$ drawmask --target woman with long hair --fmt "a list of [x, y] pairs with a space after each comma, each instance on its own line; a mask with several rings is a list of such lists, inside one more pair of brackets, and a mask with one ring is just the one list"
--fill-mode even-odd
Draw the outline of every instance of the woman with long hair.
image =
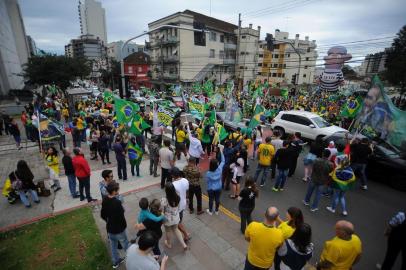
[[54, 192], [56, 192], [61, 189], [59, 178], [59, 166], [58, 151], [54, 148], [56, 147], [50, 146], [47, 150], [45, 158], [49, 171], [50, 177], [49, 175], [50, 181], [50, 185], [52, 189], [53, 187]]
[[36, 186], [33, 181], [34, 177], [30, 169], [27, 164], [24, 160], [20, 160], [17, 164], [17, 170], [11, 173], [9, 176], [13, 189], [16, 190], [19, 195], [22, 202], [28, 208], [32, 206], [28, 199], [26, 193], [29, 192], [32, 200], [36, 203], [40, 202], [38, 195], [36, 191]]
[[248, 177], [245, 182], [245, 186], [243, 190], [242, 189], [238, 196], [239, 204], [239, 208], [241, 219], [241, 233], [244, 234], [245, 232], [246, 227], [251, 223], [252, 219], [251, 215], [255, 207], [255, 200], [258, 196], [259, 193], [254, 180], [252, 177]]
[[286, 214], [287, 220], [285, 221], [281, 220], [278, 216], [278, 220], [280, 224], [278, 228], [282, 230], [284, 238], [285, 239], [286, 239], [290, 238], [293, 234], [296, 228], [303, 224], [304, 223], [304, 219], [302, 211], [299, 208], [295, 207], [289, 207]]
[[311, 226], [306, 223], [304, 223], [297, 227], [295, 231], [291, 237], [285, 241], [276, 254], [274, 262], [275, 262], [274, 266], [275, 270], [280, 270], [281, 262], [284, 267], [283, 269], [301, 270], [311, 258], [313, 254], [313, 243], [311, 242], [312, 234]]
[[211, 159], [209, 165], [209, 169], [206, 173], [205, 177], [207, 184], [207, 191], [209, 198], [209, 208], [207, 209], [207, 213], [212, 216], [213, 212], [213, 204], [215, 200], [215, 214], [218, 215], [218, 211], [220, 203], [220, 198], [222, 186], [222, 175], [223, 169], [225, 162], [223, 151], [224, 146], [220, 145], [219, 146], [221, 157], [221, 162], [219, 165], [217, 159]]
[[187, 248], [188, 248], [178, 227], [180, 221], [179, 208], [180, 198], [176, 191], [174, 185], [170, 182], [165, 183], [165, 191], [166, 197], [161, 199], [161, 210], [165, 217], [164, 225], [165, 229], [165, 238], [166, 236], [165, 245], [168, 249], [172, 248], [171, 238], [174, 233], [186, 252]]

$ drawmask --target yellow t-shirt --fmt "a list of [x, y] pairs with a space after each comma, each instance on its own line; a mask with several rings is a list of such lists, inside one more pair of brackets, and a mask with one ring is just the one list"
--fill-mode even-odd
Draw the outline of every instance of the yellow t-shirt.
[[186, 133], [182, 130], [177, 130], [176, 133], [176, 141], [179, 143], [183, 143], [185, 141], [186, 137]]
[[249, 139], [245, 139], [244, 142], [243, 142], [246, 147], [250, 147], [249, 146], [252, 142], [252, 140], [248, 138]]
[[248, 261], [253, 265], [257, 267], [264, 268], [270, 268], [273, 264], [275, 253], [282, 244], [284, 240], [283, 235], [281, 230], [277, 228], [268, 226], [263, 223], [257, 222], [251, 222], [246, 229], [245, 233], [245, 237], [249, 238], [248, 257]]
[[242, 137], [241, 136], [239, 133], [235, 132], [233, 134], [232, 132], [229, 136], [229, 139], [232, 140], [234, 139], [235, 140], [239, 139], [238, 140]]
[[198, 128], [200, 127], [196, 128], [196, 133], [199, 140], [201, 140], [202, 136], [202, 130], [203, 132], [202, 128]]
[[69, 115], [69, 112], [67, 108], [64, 108], [62, 111], [62, 115], [66, 117], [70, 116]]
[[275, 149], [274, 149], [273, 145], [269, 144], [260, 144], [258, 148], [259, 158], [259, 164], [265, 166], [270, 166], [271, 164], [272, 159], [275, 153]]
[[84, 128], [84, 121], [80, 118], [78, 118], [77, 121], [77, 127], [79, 130], [83, 130]]
[[59, 174], [59, 160], [57, 156], [47, 156], [46, 159], [48, 167], [53, 170], [56, 176], [60, 175]]
[[295, 228], [294, 228], [289, 225], [288, 226], [288, 221], [284, 221], [286, 222], [283, 222], [277, 227], [281, 230], [283, 234], [283, 236], [285, 240], [291, 237], [293, 234], [295, 230]]
[[347, 270], [351, 268], [357, 256], [361, 254], [362, 250], [362, 246], [361, 241], [357, 235], [353, 234], [351, 240], [345, 240], [335, 237], [331, 240], [325, 242], [324, 248], [321, 255], [321, 261], [327, 261], [331, 262], [334, 266], [329, 270]]

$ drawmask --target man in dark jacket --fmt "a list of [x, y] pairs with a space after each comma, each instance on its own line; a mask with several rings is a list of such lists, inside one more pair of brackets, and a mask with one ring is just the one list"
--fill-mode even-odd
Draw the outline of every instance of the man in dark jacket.
[[72, 197], [74, 198], [78, 198], [80, 197], [77, 191], [76, 190], [76, 179], [75, 172], [72, 161], [70, 149], [68, 148], [64, 148], [63, 151], [64, 157], [63, 155], [62, 162], [64, 167], [65, 175], [67, 176], [69, 187], [70, 192]]
[[303, 201], [304, 205], [309, 206], [312, 195], [315, 190], [315, 197], [311, 206], [310, 211], [314, 212], [318, 210], [318, 205], [322, 191], [323, 187], [328, 184], [329, 179], [329, 175], [333, 169], [333, 165], [328, 159], [330, 155], [330, 151], [325, 148], [322, 154], [322, 158], [318, 158], [314, 161], [313, 166], [312, 174], [308, 186], [307, 192], [304, 200]]
[[125, 260], [122, 258], [120, 258], [117, 248], [119, 241], [125, 252], [129, 245], [126, 233], [126, 229], [127, 225], [126, 220], [124, 214], [124, 209], [121, 201], [116, 197], [119, 193], [119, 185], [116, 181], [112, 181], [107, 185], [106, 189], [108, 193], [108, 196], [104, 198], [102, 204], [101, 215], [102, 219], [106, 221], [106, 228], [112, 251], [112, 256], [113, 268], [117, 268]]
[[304, 143], [301, 138], [301, 133], [299, 132], [295, 132], [294, 138], [289, 147], [293, 154], [292, 159], [291, 165], [289, 169], [288, 177], [292, 177], [294, 175], [297, 165], [297, 160], [303, 148]]
[[118, 136], [117, 135], [115, 144], [113, 145], [113, 149], [115, 153], [117, 162], [117, 170], [118, 176], [120, 180], [127, 180], [126, 158], [126, 151], [123, 147], [122, 144], [122, 140], [120, 136]]
[[277, 151], [274, 158], [278, 172], [278, 176], [277, 176], [275, 184], [272, 190], [276, 192], [279, 191], [283, 191], [284, 187], [292, 162], [295, 157], [295, 153], [289, 148], [289, 141], [283, 141], [283, 145], [282, 148]]
[[369, 142], [368, 138], [362, 138], [361, 142], [352, 144], [351, 145], [350, 150], [351, 148], [351, 166], [357, 178], [360, 178], [361, 183], [361, 187], [363, 190], [367, 190], [367, 178], [365, 173], [365, 169], [368, 161], [368, 157], [372, 154], [372, 150], [369, 144]]

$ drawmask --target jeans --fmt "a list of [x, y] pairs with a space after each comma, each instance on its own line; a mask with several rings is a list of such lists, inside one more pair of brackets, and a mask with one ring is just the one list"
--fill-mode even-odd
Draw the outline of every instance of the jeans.
[[161, 188], [163, 189], [165, 187], [165, 183], [167, 182], [171, 182], [172, 180], [171, 181], [170, 169], [160, 168], [162, 169], [161, 174]]
[[140, 176], [140, 169], [139, 164], [131, 164], [131, 172], [133, 176], [135, 175], [134, 168], [135, 167], [137, 175], [138, 176]]
[[285, 170], [278, 169], [278, 175], [275, 183], [274, 188], [279, 189], [283, 189], [289, 172], [289, 169], [283, 169]]
[[213, 203], [215, 200], [215, 211], [217, 212], [219, 208], [220, 204], [220, 200], [221, 190], [208, 190], [209, 202], [209, 211], [212, 212], [213, 212]]
[[99, 150], [99, 154], [101, 158], [103, 165], [105, 162], [105, 158], [108, 164], [109, 162], [110, 164], [109, 153], [109, 149], [107, 148], [105, 149], [101, 149]]
[[316, 184], [312, 181], [310, 181], [308, 185], [308, 187], [306, 195], [304, 201], [308, 203], [310, 203], [311, 198], [314, 191], [315, 191], [315, 196], [312, 204], [311, 205], [311, 209], [316, 209], [318, 206], [319, 201], [322, 193], [323, 187], [323, 185], [318, 185]]
[[255, 159], [256, 153], [256, 151], [258, 147], [261, 143], [262, 142], [254, 142], [253, 150], [253, 154], [252, 158]]
[[108, 233], [108, 237], [110, 241], [110, 245], [112, 253], [112, 259], [113, 265], [117, 264], [118, 263], [120, 259], [119, 254], [117, 249], [118, 243], [119, 241], [125, 252], [128, 248], [129, 244], [127, 237], [125, 229], [123, 232], [116, 234], [114, 234]]
[[270, 268], [265, 268], [257, 267], [253, 265], [249, 262], [249, 261], [247, 256], [245, 263], [244, 270], [267, 270]]
[[353, 170], [355, 175], [360, 178], [361, 184], [362, 186], [366, 186], [367, 184], [367, 180], [365, 172], [366, 166], [366, 164], [356, 163], [352, 163], [351, 166]]
[[150, 165], [149, 169], [150, 171], [150, 175], [158, 176], [157, 175], [157, 170], [159, 159], [160, 158], [150, 158]]
[[202, 211], [202, 195], [201, 188], [202, 187], [198, 186], [189, 185], [189, 210], [193, 211], [194, 210], [193, 203], [193, 197], [196, 196], [197, 204], [197, 212]]
[[79, 183], [79, 187], [80, 199], [83, 200], [84, 200], [84, 197], [83, 190], [85, 190], [86, 198], [88, 201], [89, 203], [92, 199], [92, 198], [90, 194], [90, 176], [82, 178], [80, 178], [78, 176]]
[[[28, 199], [25, 191], [22, 190], [18, 192], [21, 200], [26, 207], [29, 207], [31, 204]], [[31, 189], [30, 189], [28, 190], [27, 190], [31, 195], [32, 200], [35, 202], [39, 202], [39, 199], [36, 191]]]
[[335, 210], [339, 202], [341, 203], [342, 208], [343, 212], [346, 211], [346, 204], [344, 194], [345, 196], [345, 191], [340, 190], [336, 189], [335, 188], [331, 208]]
[[120, 179], [127, 180], [127, 174], [126, 163], [126, 159], [124, 158], [116, 158], [117, 160], [117, 170], [118, 178]]
[[270, 166], [266, 166], [259, 164], [258, 165], [255, 173], [255, 177], [254, 178], [256, 183], [261, 171], [263, 171], [263, 173], [260, 184], [263, 185], [264, 185], [266, 180], [268, 177], [270, 169]]
[[245, 232], [246, 227], [252, 222], [252, 218], [251, 215], [254, 209], [252, 208], [245, 208], [239, 207], [240, 214], [241, 218], [241, 228], [240, 228], [242, 233], [244, 234]]
[[74, 174], [68, 174], [67, 176], [69, 187], [70, 192], [72, 197], [76, 197], [77, 193], [76, 188], [76, 178]]
[[396, 227], [392, 228], [388, 236], [387, 248], [384, 261], [382, 265], [382, 270], [388, 270], [393, 269], [393, 265], [394, 265], [400, 252], [402, 254], [402, 258], [401, 269], [406, 269], [406, 246], [404, 240], [406, 237], [406, 224], [404, 223]]

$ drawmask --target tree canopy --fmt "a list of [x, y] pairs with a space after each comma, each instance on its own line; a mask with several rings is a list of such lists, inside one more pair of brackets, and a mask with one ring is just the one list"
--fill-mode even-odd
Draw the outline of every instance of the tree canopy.
[[385, 78], [391, 83], [397, 86], [399, 86], [402, 93], [406, 93], [406, 25], [397, 33], [397, 37], [394, 40], [391, 47], [387, 51], [386, 67]]
[[42, 85], [47, 84], [54, 84], [63, 89], [67, 88], [70, 84], [71, 81], [77, 78], [83, 78], [88, 76], [92, 70], [89, 61], [84, 58], [69, 58], [64, 56], [50, 55], [43, 55], [41, 56], [34, 56], [30, 58], [28, 62], [24, 67], [24, 77], [27, 79], [29, 83]]

